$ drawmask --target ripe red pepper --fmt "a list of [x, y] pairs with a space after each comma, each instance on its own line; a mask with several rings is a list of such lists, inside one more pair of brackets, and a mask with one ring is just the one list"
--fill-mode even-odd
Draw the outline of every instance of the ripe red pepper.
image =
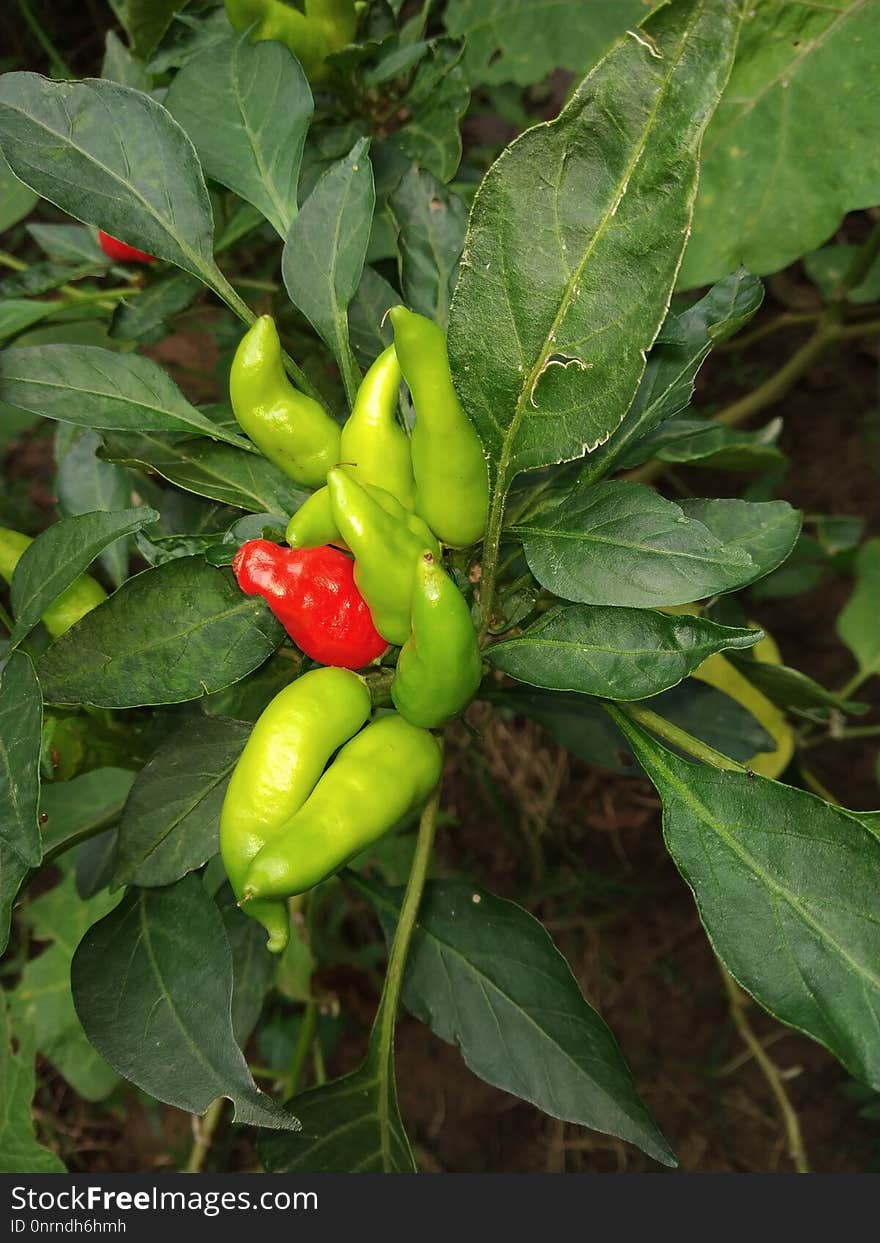
[[354, 669], [364, 666], [384, 652], [388, 644], [376, 630], [367, 605], [353, 581], [354, 562], [340, 551], [327, 545], [313, 548], [291, 549], [264, 539], [253, 539], [241, 545], [231, 564], [240, 588], [248, 595], [261, 595], [301, 651], [323, 665]]
[[97, 237], [100, 247], [106, 256], [112, 260], [133, 263], [143, 263], [147, 264], [155, 262], [155, 257], [123, 242], [98, 229]]

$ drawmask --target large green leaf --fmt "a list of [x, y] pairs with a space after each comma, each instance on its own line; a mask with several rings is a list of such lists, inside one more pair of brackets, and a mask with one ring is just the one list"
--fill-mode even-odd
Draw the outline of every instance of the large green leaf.
[[35, 1056], [35, 1036], [26, 1021], [17, 1021], [13, 1029], [5, 991], [0, 988], [0, 1100], [4, 1104], [0, 1113], [0, 1173], [39, 1174], [65, 1172], [65, 1167], [56, 1155], [38, 1142], [34, 1134], [32, 1114], [32, 1102], [35, 1090], [34, 1060]]
[[877, 918], [877, 895], [880, 884], [880, 840], [849, 814], [808, 793], [749, 773], [705, 768], [674, 756], [615, 708], [609, 709], [662, 797], [664, 838], [674, 861], [693, 891], [713, 949], [736, 980], [777, 1018], [812, 1036], [835, 1054], [851, 1073], [880, 1088], [880, 922]]
[[136, 354], [124, 354], [90, 345], [52, 344], [0, 351], [0, 400], [21, 409], [74, 425], [105, 429], [199, 433], [247, 449], [249, 442], [211, 421], [192, 406], [165, 371], [150, 359]]
[[37, 1050], [48, 1059], [80, 1096], [93, 1101], [104, 1099], [118, 1083], [116, 1074], [89, 1044], [74, 1008], [70, 982], [70, 965], [77, 945], [90, 926], [106, 914], [119, 901], [103, 892], [85, 902], [78, 897], [73, 874], [69, 873], [55, 888], [28, 904], [24, 916], [36, 940], [52, 942], [40, 954], [26, 962], [15, 997], [35, 1034]]
[[752, 646], [760, 636], [760, 631], [720, 626], [704, 618], [665, 615], [648, 610], [574, 604], [553, 609], [518, 636], [491, 646], [485, 654], [492, 665], [520, 681], [549, 689], [569, 691], [623, 701], [642, 699], [669, 689], [699, 667], [708, 656], [723, 649]]
[[11, 590], [11, 601], [15, 622], [10, 641], [17, 643], [37, 625], [43, 613], [88, 567], [107, 546], [159, 519], [159, 513], [145, 506], [114, 513], [100, 511], [60, 519], [39, 535], [25, 551], [15, 569]]
[[648, 608], [694, 601], [712, 594], [729, 591], [757, 578], [762, 571], [745, 549], [724, 543], [699, 520], [685, 517], [680, 506], [639, 485], [604, 481], [592, 487], [579, 487], [559, 506], [539, 514], [514, 528], [522, 539], [528, 564], [540, 583], [563, 598], [587, 603]]
[[85, 772], [70, 780], [44, 784], [41, 790], [40, 807], [42, 822], [43, 848], [46, 856], [53, 856], [69, 849], [78, 842], [90, 837], [103, 827], [110, 826], [119, 820], [135, 776], [134, 772], [122, 768], [104, 767]]
[[629, 24], [635, 25], [645, 14], [644, 0], [448, 0], [444, 18], [449, 34], [465, 38], [464, 66], [470, 83], [477, 84], [513, 82], [522, 85], [536, 84], [555, 68], [566, 68], [582, 74]]
[[45, 700], [54, 703], [84, 703], [117, 708], [180, 702], [199, 698], [234, 683], [259, 666], [279, 645], [284, 634], [261, 598], [242, 595], [229, 572], [209, 565], [198, 557], [183, 557], [138, 574], [56, 641], [40, 660], [38, 670]]
[[409, 308], [431, 319], [445, 329], [467, 223], [467, 210], [463, 201], [429, 172], [414, 165], [403, 177], [388, 204], [398, 226], [398, 246], [400, 257], [401, 288], [404, 301]]
[[[214, 897], [222, 916], [232, 957], [233, 973], [232, 1022], [235, 1039], [240, 1047], [244, 1047], [260, 1016], [265, 996], [279, 972], [279, 956], [268, 950], [265, 931], [259, 923], [245, 914], [238, 904], [230, 885], [226, 882]], [[290, 945], [296, 940], [292, 936]]]
[[185, 7], [186, 0], [112, 0], [115, 13], [129, 34], [134, 51], [139, 57], [146, 57], [154, 50], [171, 23], [177, 12]]
[[361, 278], [369, 240], [375, 202], [373, 174], [368, 155], [368, 139], [359, 139], [346, 157], [332, 165], [322, 176], [291, 225], [282, 256], [282, 275], [290, 299], [306, 317], [333, 353], [345, 375], [355, 377], [356, 369], [349, 345], [347, 311]]
[[174, 1106], [201, 1115], [218, 1096], [233, 1099], [238, 1123], [297, 1130], [298, 1120], [258, 1089], [234, 1038], [231, 1017], [233, 981], [231, 956], [221, 915], [199, 879], [191, 875], [166, 888], [129, 891], [119, 906], [87, 932], [74, 955], [71, 976], [76, 1011], [90, 1041], [115, 1070], [151, 1095]]
[[252, 728], [249, 724], [220, 717], [201, 717], [187, 723], [162, 744], [139, 775], [131, 791], [119, 829], [114, 885], [131, 883], [147, 887], [167, 885], [206, 862], [219, 848], [218, 836], [220, 812], [228, 780]]
[[787, 559], [796, 544], [802, 525], [802, 513], [784, 501], [751, 502], [735, 498], [683, 498], [680, 503], [682, 511], [688, 519], [700, 522], [729, 549], [740, 549], [751, 558], [755, 568], [747, 581], [752, 582], [773, 570]]
[[773, 273], [822, 243], [836, 228], [846, 212], [880, 203], [880, 164], [876, 159], [877, 117], [880, 112], [880, 7], [875, 0], [839, 0], [835, 3], [817, 3], [813, 0], [750, 0], [744, 7], [744, 23], [734, 70], [720, 106], [705, 138], [699, 195], [680, 279], [683, 288], [709, 283], [743, 263], [755, 273]]
[[12, 905], [22, 882], [31, 868], [39, 864], [43, 855], [38, 823], [40, 783], [39, 770], [41, 744], [42, 704], [40, 689], [29, 657], [21, 652], [12, 652], [0, 666], [0, 954], [5, 950], [8, 940]]
[[287, 518], [302, 504], [308, 494], [265, 457], [206, 439], [181, 439], [146, 430], [105, 435], [101, 456], [113, 462], [142, 467], [191, 492], [255, 513], [267, 513]]
[[[55, 445], [57, 466], [55, 488], [60, 512], [64, 517], [97, 511], [120, 511], [132, 504], [132, 483], [127, 472], [118, 466], [101, 460], [96, 453], [102, 442], [97, 432], [61, 422], [56, 429]], [[99, 562], [115, 587], [119, 586], [127, 576], [130, 540], [122, 540], [103, 551]]]
[[741, 428], [729, 428], [709, 418], [684, 415], [669, 420], [641, 439], [618, 461], [621, 469], [629, 469], [655, 458], [665, 463], [691, 465], [712, 469], [754, 471], [762, 471], [782, 465], [786, 458], [776, 443], [782, 429], [782, 420], [776, 417], [763, 427], [752, 431]]
[[373, 1037], [365, 1063], [353, 1073], [304, 1092], [293, 1099], [290, 1106], [301, 1120], [302, 1130], [299, 1135], [266, 1134], [260, 1141], [260, 1154], [269, 1172], [415, 1173], [416, 1168], [410, 1145], [399, 1114], [393, 1068], [384, 1064], [379, 1042]]
[[880, 627], [878, 623], [878, 602], [880, 598], [880, 539], [875, 538], [866, 542], [859, 551], [856, 561], [856, 584], [853, 592], [837, 619], [837, 632], [857, 659], [860, 674], [864, 677], [880, 672]]
[[225, 285], [213, 259], [213, 216], [201, 169], [191, 141], [167, 111], [150, 95], [106, 80], [52, 81], [30, 72], [14, 72], [0, 76], [0, 146], [15, 174], [38, 193], [75, 218], [98, 227], [129, 244], [190, 271], [217, 289]]
[[297, 189], [305, 137], [313, 111], [312, 93], [299, 63], [280, 42], [266, 41], [250, 44], [245, 34], [207, 47], [175, 76], [164, 103], [192, 140], [207, 176], [232, 190], [259, 209], [284, 239], [297, 212]]
[[701, 137], [727, 79], [738, 29], [738, 8], [724, 0], [682, 0], [655, 11], [640, 32], [625, 37], [584, 81], [557, 120], [531, 129], [509, 146], [483, 180], [473, 207], [449, 324], [450, 355], [457, 389], [483, 440], [503, 492], [518, 471], [577, 458], [609, 438], [633, 400], [649, 351], [666, 314], [691, 216]]
[[[426, 885], [408, 959], [402, 995], [405, 1006], [443, 1039], [458, 1046], [469, 1068], [487, 1082], [530, 1102], [550, 1115], [626, 1139], [665, 1165], [676, 1165], [675, 1157], [638, 1096], [630, 1072], [607, 1025], [585, 999], [569, 967], [541, 924], [522, 908], [474, 886], [455, 881], [435, 881]], [[373, 903], [390, 941], [396, 926], [403, 894], [352, 874], [352, 884]]]
[[418, 66], [403, 105], [407, 120], [389, 136], [388, 143], [400, 149], [406, 156], [445, 183], [454, 176], [461, 159], [462, 145], [459, 123], [468, 107], [470, 92], [464, 72], [460, 65], [462, 46], [457, 40], [440, 39], [432, 42], [428, 54]]

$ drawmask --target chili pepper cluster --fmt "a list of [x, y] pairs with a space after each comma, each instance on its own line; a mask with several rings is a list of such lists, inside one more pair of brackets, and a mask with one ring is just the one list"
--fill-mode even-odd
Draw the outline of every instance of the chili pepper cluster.
[[[264, 455], [312, 493], [288, 521], [285, 546], [263, 539], [245, 542], [232, 563], [241, 590], [263, 597], [301, 651], [324, 667], [305, 674], [277, 695], [259, 719], [232, 776], [221, 816], [221, 853], [234, 891], [248, 913], [267, 928], [269, 948], [280, 952], [288, 940], [287, 897], [304, 892], [387, 832], [430, 794], [441, 774], [441, 743], [430, 733], [461, 712], [474, 696], [481, 678], [481, 656], [468, 604], [443, 565], [443, 547], [470, 547], [484, 535], [490, 493], [483, 447], [454, 392], [443, 330], [400, 305], [389, 312], [395, 340], [377, 359], [362, 381], [347, 422], [341, 428], [317, 401], [296, 389], [286, 375], [277, 331], [271, 316], [259, 317], [239, 344], [230, 373], [230, 397], [237, 421]], [[372, 718], [369, 688], [357, 671], [385, 654], [389, 647], [400, 647], [390, 691], [395, 709]], [[401, 382], [406, 381], [416, 414], [411, 436], [397, 419]]]

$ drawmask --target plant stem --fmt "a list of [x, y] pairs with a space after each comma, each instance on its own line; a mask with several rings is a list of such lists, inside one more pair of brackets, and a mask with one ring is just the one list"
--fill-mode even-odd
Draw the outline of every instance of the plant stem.
[[381, 1000], [376, 1020], [379, 1045], [384, 1060], [391, 1057], [397, 1011], [408, 951], [424, 887], [434, 840], [440, 789], [439, 783], [421, 815], [415, 853], [389, 959]]
[[839, 697], [844, 700], [848, 699], [873, 675], [874, 671], [870, 670], [859, 670], [852, 676], [838, 692]]
[[494, 489], [483, 546], [479, 595], [481, 620], [479, 638], [481, 645], [485, 643], [492, 620], [498, 569], [498, 562], [505, 502], [505, 491], [499, 478]]
[[651, 710], [634, 703], [608, 702], [602, 704], [613, 718], [619, 715], [628, 717], [654, 734], [706, 764], [727, 771], [745, 772], [745, 767], [706, 744]]
[[183, 1172], [189, 1174], [200, 1173], [209, 1150], [226, 1101], [226, 1097], [220, 1097], [211, 1104], [202, 1119], [193, 1115], [193, 1123], [195, 1138], [192, 1150], [186, 1167]]
[[759, 1066], [774, 1096], [784, 1125], [789, 1155], [797, 1173], [810, 1173], [810, 1167], [802, 1135], [798, 1116], [789, 1099], [779, 1070], [752, 1029], [746, 1012], [747, 1002], [745, 995], [720, 961], [716, 960], [728, 997], [731, 1016], [738, 1033]]
[[730, 341], [721, 343], [715, 347], [721, 353], [737, 351], [746, 348], [759, 341], [782, 330], [801, 325], [814, 323], [821, 317], [822, 311], [812, 311], [808, 312], [783, 312], [773, 319], [759, 326], [750, 332], [735, 336]]
[[287, 1073], [285, 1077], [281, 1102], [286, 1103], [296, 1095], [304, 1066], [315, 1035], [317, 1022], [317, 1004], [314, 999], [310, 998], [305, 1007], [302, 1024]]

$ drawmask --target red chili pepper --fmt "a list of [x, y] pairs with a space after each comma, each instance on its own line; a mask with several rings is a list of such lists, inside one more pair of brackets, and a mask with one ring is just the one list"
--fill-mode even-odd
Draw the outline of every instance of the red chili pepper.
[[97, 235], [100, 247], [106, 256], [114, 261], [144, 263], [148, 264], [155, 262], [155, 257], [123, 242], [98, 229]]
[[353, 579], [354, 562], [340, 551], [327, 545], [313, 548], [291, 549], [264, 539], [254, 539], [242, 544], [231, 565], [244, 594], [262, 596], [299, 649], [320, 664], [351, 669], [361, 668], [383, 653], [388, 645], [375, 629], [370, 612]]

